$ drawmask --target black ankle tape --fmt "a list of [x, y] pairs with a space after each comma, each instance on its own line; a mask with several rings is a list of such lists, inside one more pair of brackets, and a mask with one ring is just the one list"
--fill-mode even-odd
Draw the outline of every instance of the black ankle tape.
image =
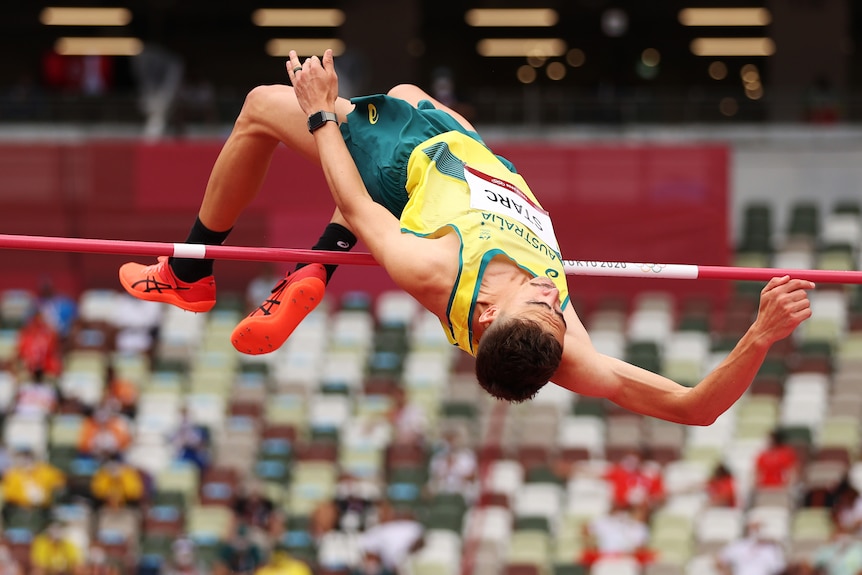
[[[196, 259], [171, 257], [168, 262], [177, 278], [185, 282], [194, 282], [213, 274], [213, 259]], [[232, 228], [225, 231], [219, 232], [208, 229], [197, 217], [185, 242], [190, 244], [221, 245], [227, 238], [232, 230]]]
[[[342, 225], [333, 222], [328, 224], [317, 242], [312, 248], [313, 250], [332, 251], [349, 251], [357, 244], [357, 238], [352, 232]], [[328, 283], [337, 267], [335, 264], [324, 265], [326, 270]], [[300, 269], [308, 263], [301, 263], [296, 266], [296, 270]]]

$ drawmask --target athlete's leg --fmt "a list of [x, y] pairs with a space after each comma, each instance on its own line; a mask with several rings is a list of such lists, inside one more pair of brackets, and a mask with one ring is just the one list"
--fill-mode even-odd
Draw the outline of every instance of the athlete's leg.
[[387, 95], [404, 100], [412, 104], [414, 107], [418, 107], [419, 100], [430, 100], [438, 110], [445, 111], [469, 131], [476, 131], [475, 127], [463, 116], [434, 98], [416, 85], [408, 84], [400, 84], [387, 91]]
[[[275, 150], [280, 143], [318, 163], [317, 149], [313, 138], [307, 129], [307, 117], [298, 104], [292, 87], [281, 85], [255, 87], [248, 95], [231, 133], [213, 167], [199, 212], [200, 221], [210, 230], [223, 231], [230, 229], [261, 188]], [[339, 98], [335, 106], [340, 121], [344, 121], [353, 105], [347, 100]]]
[[[198, 214], [186, 242], [213, 245], [224, 241], [240, 215], [260, 190], [276, 147], [281, 143], [314, 161], [318, 161], [316, 146], [307, 129], [306, 116], [297, 103], [292, 87], [279, 85], [257, 87], [249, 93], [232, 131], [214, 164]], [[212, 275], [213, 259], [163, 258], [153, 267], [129, 262], [120, 268], [120, 282], [128, 292], [138, 298], [172, 304], [191, 311], [207, 311], [215, 304], [215, 283]], [[348, 100], [338, 99], [335, 111], [343, 122], [353, 106]], [[334, 222], [344, 222], [337, 213]]]

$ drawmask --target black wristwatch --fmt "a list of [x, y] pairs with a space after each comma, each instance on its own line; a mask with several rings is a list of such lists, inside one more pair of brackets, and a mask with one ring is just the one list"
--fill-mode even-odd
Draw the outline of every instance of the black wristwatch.
[[310, 115], [308, 118], [307, 124], [309, 132], [312, 133], [319, 128], [323, 126], [327, 122], [331, 121], [338, 125], [337, 115], [333, 112], [329, 112], [321, 110]]

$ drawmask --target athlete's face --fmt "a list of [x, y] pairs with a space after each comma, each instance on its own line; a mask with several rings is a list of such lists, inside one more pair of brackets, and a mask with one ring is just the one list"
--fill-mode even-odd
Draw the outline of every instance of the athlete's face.
[[560, 301], [560, 292], [552, 281], [546, 277], [536, 277], [521, 285], [504, 304], [500, 305], [500, 311], [507, 315], [532, 320], [552, 331], [561, 343], [567, 328]]

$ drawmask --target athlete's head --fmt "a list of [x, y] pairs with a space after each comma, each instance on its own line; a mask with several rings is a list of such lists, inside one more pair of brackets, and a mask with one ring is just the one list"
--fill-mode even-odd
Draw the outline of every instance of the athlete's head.
[[532, 398], [551, 378], [561, 362], [566, 325], [559, 299], [559, 291], [548, 278], [534, 278], [515, 289], [499, 303], [490, 307], [479, 320], [486, 326], [476, 352], [476, 373], [479, 384], [494, 397], [514, 402], [521, 402]]
[[562, 344], [553, 333], [534, 320], [515, 317], [496, 318], [483, 334], [476, 353], [476, 374], [479, 384], [494, 397], [513, 402], [521, 402], [531, 399], [551, 378], [559, 366], [562, 355]]

